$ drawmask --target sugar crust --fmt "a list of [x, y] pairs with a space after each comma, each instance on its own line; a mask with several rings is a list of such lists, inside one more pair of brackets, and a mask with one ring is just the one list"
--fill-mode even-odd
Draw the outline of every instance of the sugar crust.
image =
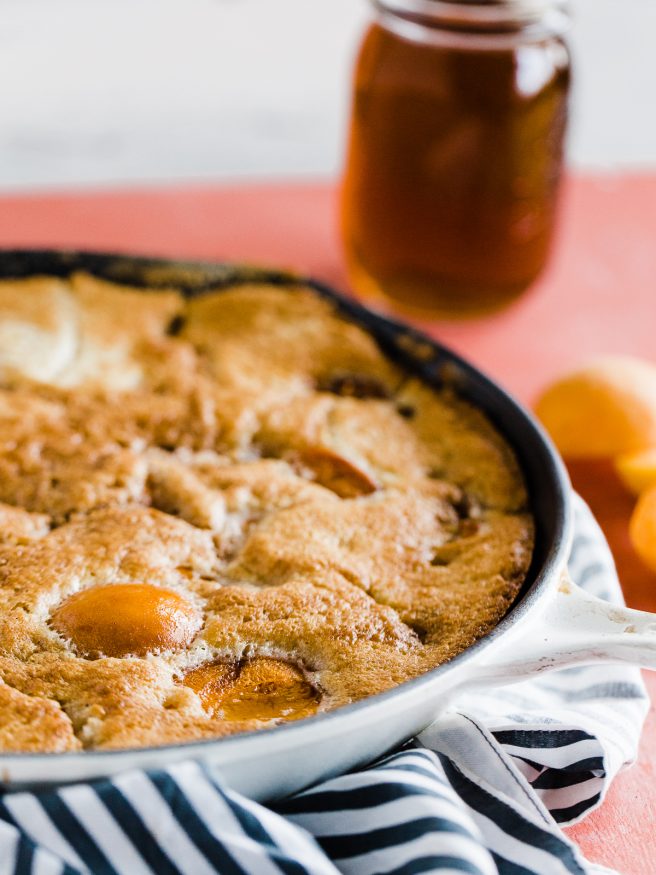
[[[205, 710], [198, 694], [179, 682], [184, 673], [211, 660], [240, 661], [268, 655], [300, 665], [321, 696], [320, 710], [332, 709], [393, 687], [453, 657], [495, 626], [516, 598], [530, 564], [534, 534], [524, 481], [511, 449], [482, 413], [448, 389], [432, 390], [392, 365], [365, 331], [337, 316], [330, 304], [308, 289], [246, 284], [186, 301], [179, 292], [129, 289], [81, 273], [67, 279], [44, 277], [0, 283], [0, 751], [53, 751], [142, 746], [221, 736], [270, 724], [262, 720], [229, 721]], [[203, 627], [193, 642], [182, 650], [122, 658], [82, 655], [53, 629], [49, 617], [62, 600], [86, 587], [139, 580], [180, 592], [203, 611]]]

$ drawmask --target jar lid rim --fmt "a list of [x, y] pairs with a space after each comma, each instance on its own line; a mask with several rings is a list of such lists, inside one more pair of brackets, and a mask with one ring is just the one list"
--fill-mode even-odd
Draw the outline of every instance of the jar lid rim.
[[423, 19], [438, 22], [447, 22], [465, 24], [480, 24], [529, 23], [536, 22], [555, 10], [564, 12], [568, 10], [570, 0], [373, 0], [375, 5], [392, 14], [415, 15]]

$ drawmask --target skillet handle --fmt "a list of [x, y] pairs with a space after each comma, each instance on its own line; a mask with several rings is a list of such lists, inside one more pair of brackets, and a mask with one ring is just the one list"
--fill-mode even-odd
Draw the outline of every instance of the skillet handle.
[[611, 604], [587, 593], [571, 581], [565, 572], [549, 601], [527, 624], [520, 624], [514, 636], [508, 636], [508, 647], [499, 653], [483, 654], [473, 667], [470, 683], [477, 687], [491, 681], [497, 684], [519, 681], [543, 672], [589, 663], [627, 663], [656, 670], [656, 614], [649, 613]]

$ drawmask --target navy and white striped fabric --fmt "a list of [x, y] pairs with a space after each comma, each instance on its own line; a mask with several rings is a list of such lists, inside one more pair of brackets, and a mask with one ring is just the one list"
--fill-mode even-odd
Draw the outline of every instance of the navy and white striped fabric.
[[[267, 808], [227, 790], [213, 770], [190, 761], [160, 772], [128, 772], [113, 779], [41, 793], [9, 792], [0, 797], [0, 875], [279, 875], [418, 875], [424, 873], [483, 875], [578, 875], [606, 871], [585, 861], [557, 826], [575, 821], [600, 802], [617, 770], [633, 760], [648, 703], [638, 670], [626, 667], [590, 666], [563, 671], [459, 701], [457, 707], [400, 750], [364, 770], [336, 778]], [[570, 564], [573, 579], [595, 594], [619, 601], [621, 596], [610, 553], [587, 507], [576, 499], [576, 537]]]

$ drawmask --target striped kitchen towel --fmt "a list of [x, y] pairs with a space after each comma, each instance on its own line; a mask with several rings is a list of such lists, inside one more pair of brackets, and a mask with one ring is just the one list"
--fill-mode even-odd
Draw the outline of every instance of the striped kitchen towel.
[[[39, 793], [9, 792], [0, 797], [0, 875], [268, 875], [353, 875], [438, 873], [480, 875], [543, 875], [608, 871], [586, 862], [558, 826], [578, 820], [601, 801], [616, 772], [634, 758], [648, 702], [638, 671], [628, 667], [590, 666], [557, 672], [509, 687], [461, 699], [453, 709], [406, 746], [364, 770], [335, 778], [266, 808], [226, 789], [212, 769], [191, 761], [157, 772], [129, 772], [112, 779]], [[621, 594], [609, 549], [587, 507], [576, 498], [576, 531], [570, 566], [573, 579], [594, 594], [618, 601]]]

